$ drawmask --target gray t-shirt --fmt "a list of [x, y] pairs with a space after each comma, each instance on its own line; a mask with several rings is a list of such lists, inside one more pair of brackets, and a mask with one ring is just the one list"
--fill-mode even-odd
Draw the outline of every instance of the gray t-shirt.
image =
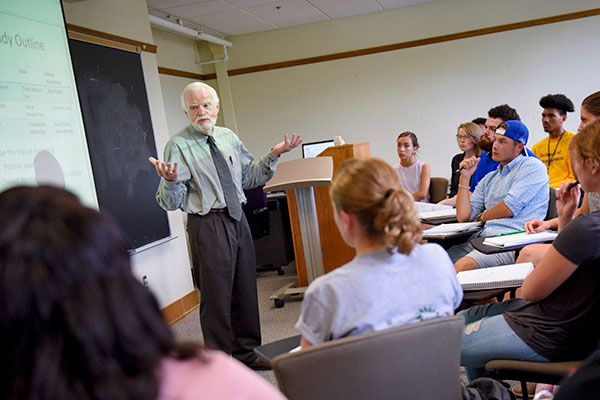
[[313, 344], [348, 336], [390, 328], [437, 317], [452, 315], [461, 302], [463, 294], [462, 289], [457, 280], [455, 269], [445, 250], [437, 244], [417, 244], [410, 255], [396, 253], [390, 255], [385, 249], [370, 253], [357, 255], [352, 261], [318, 278], [311, 283], [305, 294], [299, 319], [295, 326], [306, 340]]

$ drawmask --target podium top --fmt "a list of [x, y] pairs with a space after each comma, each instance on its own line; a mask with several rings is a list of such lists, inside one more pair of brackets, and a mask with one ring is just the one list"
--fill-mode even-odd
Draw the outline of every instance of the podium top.
[[264, 191], [268, 192], [331, 184], [333, 171], [333, 161], [332, 157], [316, 157], [314, 158], [298, 159], [278, 164], [274, 177], [265, 184]]

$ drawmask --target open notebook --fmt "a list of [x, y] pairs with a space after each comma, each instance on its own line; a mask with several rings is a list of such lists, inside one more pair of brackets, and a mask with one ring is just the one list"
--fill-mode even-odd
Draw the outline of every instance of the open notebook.
[[483, 244], [488, 245], [507, 248], [520, 246], [528, 244], [545, 242], [554, 240], [559, 233], [552, 231], [542, 231], [540, 232], [530, 234], [526, 233], [511, 234], [503, 236], [487, 237], [484, 239]]
[[459, 272], [457, 275], [458, 280], [464, 290], [478, 290], [517, 287], [521, 286], [526, 277], [533, 271], [534, 267], [532, 262], [524, 263], [506, 265]]

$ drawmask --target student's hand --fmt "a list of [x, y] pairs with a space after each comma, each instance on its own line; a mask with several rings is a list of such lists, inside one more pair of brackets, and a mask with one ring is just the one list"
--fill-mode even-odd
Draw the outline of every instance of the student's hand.
[[579, 203], [579, 199], [581, 194], [579, 184], [569, 190], [569, 186], [574, 182], [571, 181], [561, 182], [559, 189], [557, 189], [556, 194], [557, 199], [556, 202], [557, 210], [557, 214], [561, 217], [570, 220], [574, 217], [575, 212]]
[[532, 219], [534, 220], [527, 221], [524, 226], [526, 232], [530, 234], [538, 232], [539, 231], [552, 229], [550, 225], [547, 221], [543, 221], [538, 219]]
[[467, 179], [471, 179], [470, 178], [475, 171], [478, 164], [481, 158], [477, 157], [474, 156], [467, 159], [464, 159], [459, 165], [461, 176]]
[[160, 177], [170, 181], [176, 181], [178, 176], [177, 169], [177, 162], [172, 162], [174, 163], [169, 162], [165, 163], [158, 160], [153, 157], [149, 157], [149, 161], [155, 166], [157, 173]]
[[278, 157], [282, 154], [288, 152], [297, 147], [302, 143], [302, 139], [300, 134], [293, 133], [291, 139], [288, 139], [287, 133], [283, 135], [285, 140], [275, 145], [272, 150], [271, 150], [274, 156]]

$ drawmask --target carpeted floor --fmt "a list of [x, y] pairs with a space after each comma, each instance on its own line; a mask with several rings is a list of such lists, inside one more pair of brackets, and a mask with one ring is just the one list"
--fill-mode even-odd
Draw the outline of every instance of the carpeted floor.
[[[293, 262], [283, 268], [286, 274], [279, 276], [276, 271], [257, 274], [257, 281], [261, 327], [262, 343], [264, 344], [300, 334], [294, 327], [300, 312], [301, 299], [288, 298], [283, 308], [276, 308], [272, 300], [269, 300], [269, 296], [285, 285], [291, 282], [296, 282], [296, 276], [295, 263]], [[201, 341], [202, 337], [199, 320], [198, 309], [196, 309], [171, 327], [179, 341]], [[258, 373], [274, 385], [278, 386], [273, 371], [258, 371]], [[463, 368], [461, 368], [461, 379], [466, 382]]]
[[[257, 282], [262, 340], [263, 344], [300, 334], [293, 328], [300, 313], [300, 299], [290, 298], [285, 304], [283, 308], [276, 308], [272, 300], [268, 297], [283, 286], [291, 282], [296, 282], [296, 275], [295, 264], [292, 260], [289, 266], [283, 267], [285, 274], [280, 276], [274, 271], [257, 274]], [[179, 341], [202, 341], [202, 336], [200, 326], [198, 309], [196, 309], [171, 327]], [[257, 371], [260, 375], [275, 385], [277, 385], [274, 375], [272, 371]]]

